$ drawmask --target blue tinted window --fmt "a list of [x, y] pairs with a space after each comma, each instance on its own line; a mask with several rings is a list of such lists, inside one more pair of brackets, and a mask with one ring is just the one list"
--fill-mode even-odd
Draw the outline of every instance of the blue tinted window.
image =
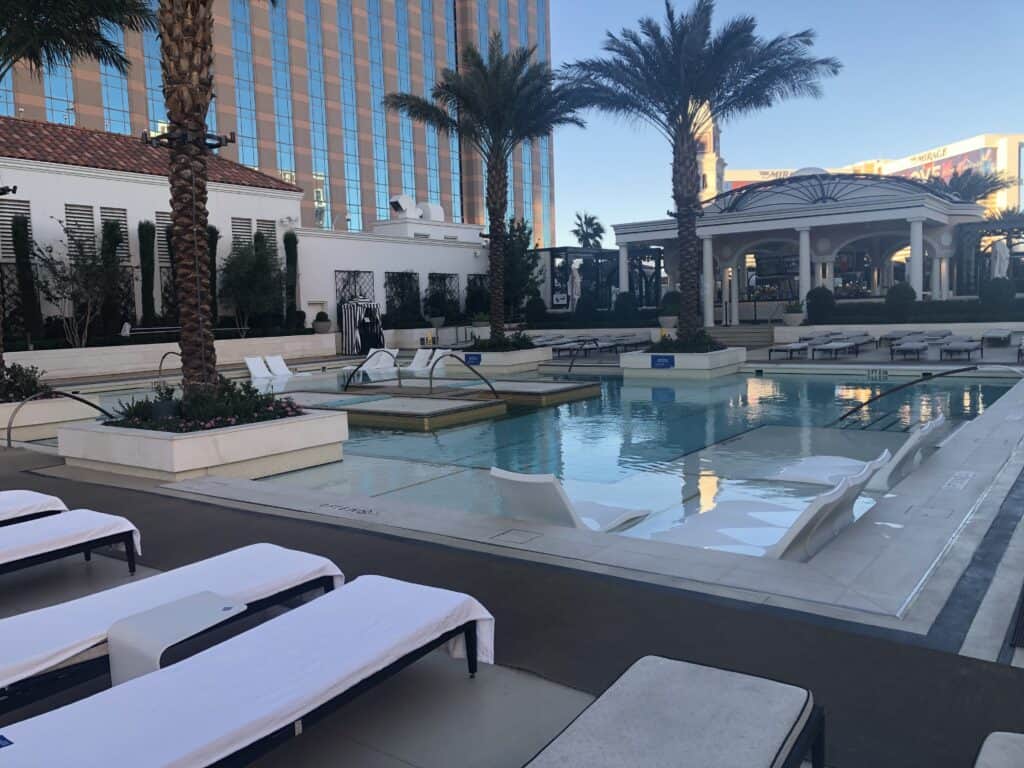
[[519, 46], [524, 47], [529, 46], [529, 27], [528, 0], [519, 0], [518, 41]]
[[294, 145], [290, 59], [288, 43], [288, 21], [286, 0], [279, 0], [269, 7], [270, 20], [272, 72], [274, 101], [276, 160], [278, 174], [282, 179], [291, 183], [295, 183], [295, 154]]
[[523, 220], [530, 225], [533, 226], [533, 183], [532, 142], [527, 142], [522, 145], [522, 167], [523, 209]]
[[478, 49], [486, 62], [488, 53], [489, 25], [489, 13], [488, 0], [477, 0], [478, 43]]
[[539, 139], [540, 154], [542, 229], [540, 240], [543, 247], [550, 243], [549, 239], [551, 215], [551, 179], [550, 156], [550, 136], [544, 136]]
[[[408, 7], [407, 0], [395, 0], [396, 28], [396, 59], [398, 74], [398, 91], [404, 93], [411, 92]], [[415, 155], [412, 119], [404, 115], [399, 115], [399, 131], [402, 189], [403, 193], [415, 199], [416, 195], [415, 168]]]
[[547, 0], [537, 0], [537, 43], [538, 55], [541, 60], [548, 60], [547, 20], [548, 16], [547, 5]]
[[[162, 88], [161, 53], [159, 40], [156, 31], [145, 31], [142, 35], [148, 120], [148, 128], [150, 132], [155, 134], [164, 133], [167, 128], [167, 111]], [[153, 10], [157, 8], [158, 0], [151, 0], [150, 5]]]
[[341, 85], [343, 149], [345, 159], [344, 168], [345, 174], [347, 217], [347, 226], [349, 230], [357, 231], [363, 229], [363, 212], [361, 194], [361, 176], [359, 158], [357, 100], [353, 25], [351, 0], [341, 0], [338, 4], [338, 18]]
[[507, 53], [510, 47], [509, 20], [509, 11], [508, 0], [499, 0], [499, 27], [504, 51]]
[[[423, 65], [424, 97], [430, 99], [436, 79], [437, 66], [435, 52], [434, 23], [433, 15], [434, 13], [433, 0], [421, 0], [421, 30]], [[436, 129], [427, 124], [425, 131], [427, 190], [428, 201], [437, 205], [441, 202], [438, 134]]]
[[376, 214], [378, 220], [390, 219], [388, 169], [388, 158], [386, 116], [383, 101], [385, 94], [380, 0], [367, 0], [369, 39], [370, 89], [370, 98]]
[[[461, 151], [459, 139], [456, 134], [450, 133], [449, 138], [451, 186], [452, 205], [451, 218], [453, 222], [459, 223], [463, 222], [461, 184]], [[446, 32], [445, 43], [447, 68], [454, 70], [457, 68], [457, 56], [455, 6], [454, 0], [446, 0]]]
[[[130, 113], [128, 94], [127, 77], [109, 64], [101, 64], [100, 68], [102, 97], [104, 113], [104, 125], [106, 131], [124, 134], [131, 134]], [[104, 24], [103, 31], [104, 35], [116, 44], [123, 53], [124, 50], [124, 33], [121, 27], [110, 24]]]
[[0, 81], [0, 115], [7, 116], [13, 116], [15, 112], [11, 74], [8, 71]]
[[328, 160], [326, 111], [324, 85], [320, 4], [319, 0], [305, 0], [307, 59], [311, 144], [311, 161], [313, 181], [314, 226], [329, 230], [332, 226], [329, 165]]
[[68, 65], [49, 65], [44, 69], [43, 77], [47, 120], [51, 122], [74, 125], [76, 121], [74, 109], [74, 92], [71, 68]]
[[259, 165], [255, 96], [251, 26], [249, 4], [248, 0], [231, 0], [233, 62], [236, 109], [236, 139], [239, 163], [257, 169]]

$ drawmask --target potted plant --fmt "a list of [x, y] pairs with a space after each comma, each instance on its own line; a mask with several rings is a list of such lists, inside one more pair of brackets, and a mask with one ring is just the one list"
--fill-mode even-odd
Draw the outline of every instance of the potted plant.
[[799, 301], [787, 303], [784, 308], [783, 321], [786, 326], [796, 326], [801, 325], [804, 319], [803, 310], [803, 304]]
[[671, 291], [666, 293], [663, 297], [659, 308], [658, 317], [660, 327], [664, 329], [674, 329], [678, 327], [678, 323], [680, 306], [680, 294], [676, 291]]
[[490, 324], [489, 315], [485, 313], [475, 313], [472, 318], [472, 326], [475, 328], [489, 327]]
[[319, 311], [315, 317], [313, 324], [314, 331], [318, 334], [326, 334], [331, 332], [331, 322], [328, 314], [324, 311]]
[[440, 328], [445, 324], [447, 303], [447, 298], [443, 292], [435, 290], [428, 293], [424, 301], [424, 309], [429, 322], [435, 330]]

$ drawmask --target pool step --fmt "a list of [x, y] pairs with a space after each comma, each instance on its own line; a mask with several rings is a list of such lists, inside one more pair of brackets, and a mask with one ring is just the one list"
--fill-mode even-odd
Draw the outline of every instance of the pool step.
[[903, 424], [901, 415], [896, 412], [885, 412], [875, 417], [867, 422], [851, 419], [841, 423], [839, 428], [867, 431], [904, 432], [908, 428]]

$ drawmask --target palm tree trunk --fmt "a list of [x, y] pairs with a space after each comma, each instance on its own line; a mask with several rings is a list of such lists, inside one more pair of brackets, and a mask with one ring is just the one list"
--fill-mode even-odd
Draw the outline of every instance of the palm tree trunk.
[[175, 286], [178, 302], [183, 379], [185, 389], [209, 387], [217, 384], [216, 358], [210, 300], [210, 268], [207, 234], [207, 150], [204, 143], [206, 115], [212, 99], [213, 25], [212, 0], [161, 0], [158, 16], [165, 95], [168, 111], [169, 132], [172, 136], [169, 166], [172, 218], [171, 239], [176, 261]]
[[507, 231], [507, 161], [500, 157], [490, 157], [487, 162], [486, 201], [489, 218], [489, 285], [491, 302], [490, 307], [490, 318], [491, 338], [496, 339], [504, 336], [505, 330], [504, 278]]
[[701, 248], [696, 232], [696, 214], [699, 204], [700, 177], [698, 171], [696, 145], [687, 128], [680, 128], [673, 143], [672, 187], [677, 221], [677, 239], [679, 251], [679, 279], [680, 305], [677, 338], [682, 341], [697, 338], [702, 332], [700, 281]]

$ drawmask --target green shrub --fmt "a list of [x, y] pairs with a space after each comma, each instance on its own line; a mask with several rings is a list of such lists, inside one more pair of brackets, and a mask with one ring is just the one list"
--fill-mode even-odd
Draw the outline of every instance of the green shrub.
[[584, 293], [577, 301], [574, 313], [577, 320], [585, 323], [593, 320], [598, 316], [598, 311], [596, 301], [592, 294], [588, 293]]
[[649, 346], [646, 351], [650, 353], [705, 353], [725, 349], [725, 346], [719, 343], [704, 330], [700, 330], [692, 336], [684, 339], [670, 338], [663, 338]]
[[1008, 278], [993, 278], [982, 283], [979, 290], [979, 299], [982, 305], [991, 311], [1007, 311], [1013, 302], [1016, 293], [1014, 284]]
[[538, 296], [534, 296], [527, 301], [525, 308], [525, 315], [527, 322], [533, 323], [536, 322], [541, 322], [547, 317], [547, 307], [543, 299]]
[[909, 283], [903, 282], [895, 285], [888, 290], [885, 299], [885, 306], [888, 319], [893, 322], [905, 322], [909, 319], [917, 298], [916, 293]]
[[784, 308], [784, 312], [788, 314], [797, 314], [803, 312], [803, 303], [799, 301], [792, 301], [785, 304]]
[[39, 337], [42, 332], [42, 317], [36, 276], [31, 261], [33, 247], [28, 218], [24, 216], [14, 216], [11, 221], [11, 230], [13, 249], [15, 254], [16, 278], [21, 304], [20, 308], [25, 331], [34, 337]]
[[535, 346], [530, 336], [521, 331], [511, 334], [507, 334], [495, 339], [475, 339], [473, 344], [466, 350], [473, 352], [500, 352], [515, 351], [534, 348]]
[[150, 326], [155, 324], [156, 314], [154, 290], [155, 280], [155, 245], [156, 229], [154, 224], [149, 220], [139, 222], [137, 230], [138, 234], [141, 281], [142, 303], [142, 326]]
[[212, 225], [207, 225], [207, 243], [210, 267], [209, 274], [210, 305], [211, 317], [215, 325], [219, 319], [217, 250], [220, 237], [219, 229]]
[[285, 254], [285, 307], [286, 321], [289, 327], [296, 327], [297, 297], [297, 236], [295, 232], [290, 230], [284, 234], [283, 239]]
[[466, 313], [471, 316], [482, 315], [489, 315], [490, 309], [490, 294], [486, 287], [479, 282], [474, 282], [469, 285], [466, 290], [465, 309]]
[[639, 316], [637, 301], [633, 294], [628, 292], [620, 292], [615, 299], [613, 310], [613, 315], [620, 324], [625, 327], [631, 327], [635, 325]]
[[243, 335], [248, 327], [254, 326], [265, 330], [274, 327], [280, 328], [283, 324], [281, 303], [283, 278], [276, 254], [261, 232], [255, 234], [252, 244], [236, 242], [221, 271], [220, 292], [223, 297], [233, 303], [235, 314], [236, 326]]
[[813, 289], [807, 293], [806, 298], [808, 321], [812, 324], [819, 324], [831, 322], [836, 306], [836, 302], [832, 291], [822, 286]]
[[679, 292], [675, 291], [669, 291], [663, 295], [659, 308], [659, 316], [678, 316], [680, 311], [681, 299]]
[[0, 403], [19, 402], [38, 394], [47, 392], [51, 389], [41, 381], [42, 371], [35, 367], [11, 363], [0, 367]]
[[317, 322], [330, 322], [329, 314], [322, 310], [317, 312], [314, 321]]

